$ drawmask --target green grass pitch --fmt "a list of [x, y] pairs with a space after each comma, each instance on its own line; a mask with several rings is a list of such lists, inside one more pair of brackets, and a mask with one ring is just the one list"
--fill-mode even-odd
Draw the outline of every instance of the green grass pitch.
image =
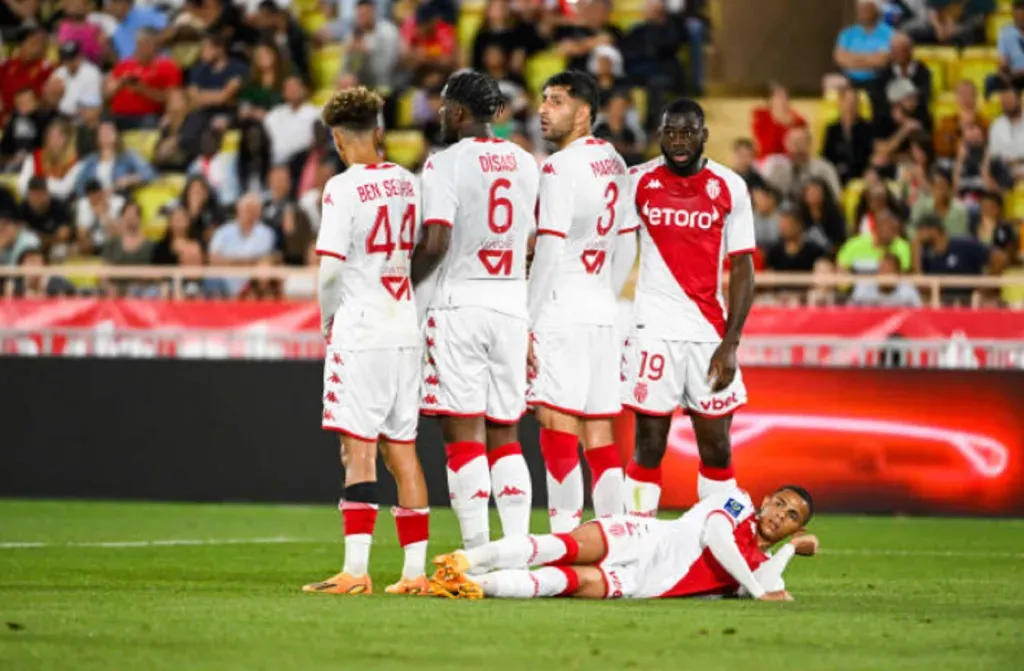
[[[0, 669], [204, 670], [301, 669], [485, 669], [489, 671], [533, 669], [692, 669], [696, 671], [764, 669], [908, 671], [1024, 669], [1024, 520], [917, 519], [820, 516], [811, 526], [823, 542], [820, 557], [792, 561], [786, 580], [797, 601], [789, 604], [709, 601], [588, 602], [563, 600], [457, 602], [385, 596], [382, 588], [398, 575], [402, 561], [390, 515], [382, 509], [371, 560], [377, 594], [358, 598], [302, 594], [300, 585], [330, 576], [340, 567], [339, 519], [332, 507], [0, 501]], [[449, 510], [433, 512], [431, 554], [456, 546], [458, 528]], [[150, 541], [241, 541], [233, 544], [154, 544]], [[545, 528], [543, 517], [535, 516], [534, 528]]]

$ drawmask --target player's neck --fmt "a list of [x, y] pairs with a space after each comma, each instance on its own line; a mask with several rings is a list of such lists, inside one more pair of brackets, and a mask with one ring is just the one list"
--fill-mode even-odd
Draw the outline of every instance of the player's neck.
[[350, 167], [353, 167], [357, 165], [374, 165], [380, 162], [380, 158], [376, 151], [373, 152], [361, 153], [357, 155], [348, 157], [345, 161], [346, 165]]
[[706, 166], [707, 158], [701, 157], [684, 166], [678, 166], [670, 161], [666, 160], [665, 165], [674, 174], [684, 177], [692, 177], [701, 171]]
[[490, 138], [494, 137], [494, 133], [491, 124], [487, 123], [474, 123], [466, 126], [459, 131], [459, 139], [480, 138]]
[[560, 150], [564, 149], [574, 142], [582, 138], [590, 137], [592, 135], [591, 130], [588, 126], [587, 128], [575, 129], [560, 142], [559, 147]]

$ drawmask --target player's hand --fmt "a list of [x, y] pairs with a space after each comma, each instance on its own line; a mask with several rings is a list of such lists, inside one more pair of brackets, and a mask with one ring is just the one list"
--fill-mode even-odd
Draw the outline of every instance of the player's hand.
[[708, 380], [713, 393], [717, 393], [725, 389], [733, 382], [737, 369], [737, 345], [733, 343], [722, 342], [716, 349], [712, 356], [708, 372]]
[[794, 548], [796, 554], [802, 556], [813, 556], [818, 552], [820, 545], [818, 538], [812, 534], [803, 534], [793, 538], [790, 543]]
[[534, 337], [531, 332], [528, 342], [527, 363], [527, 379], [532, 380], [537, 377], [538, 365], [534, 350]]
[[759, 598], [760, 601], [794, 601], [793, 597], [785, 590], [767, 592]]

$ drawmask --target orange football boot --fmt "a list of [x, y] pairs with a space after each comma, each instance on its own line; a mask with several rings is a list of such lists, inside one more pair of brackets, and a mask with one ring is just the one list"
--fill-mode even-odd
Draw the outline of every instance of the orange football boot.
[[462, 598], [462, 586], [467, 583], [475, 585], [466, 575], [466, 571], [470, 568], [466, 555], [461, 550], [435, 557], [434, 564], [438, 567], [430, 581], [431, 587], [437, 595], [452, 599]]
[[322, 593], [344, 595], [372, 594], [373, 588], [369, 575], [355, 576], [342, 572], [322, 582], [303, 585], [302, 591], [309, 593]]
[[388, 586], [385, 589], [385, 593], [390, 594], [406, 595], [427, 596], [432, 595], [431, 586], [426, 576], [422, 575], [413, 579], [401, 578], [398, 582]]

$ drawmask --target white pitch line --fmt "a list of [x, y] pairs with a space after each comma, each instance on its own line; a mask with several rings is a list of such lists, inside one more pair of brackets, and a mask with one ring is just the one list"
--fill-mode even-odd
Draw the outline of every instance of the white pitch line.
[[864, 548], [830, 549], [826, 548], [821, 550], [821, 554], [836, 555], [890, 556], [934, 557], [995, 558], [1024, 559], [1024, 553], [1006, 552], [999, 551], [941, 550], [900, 550], [896, 549]]
[[167, 539], [132, 541], [76, 542], [59, 543], [37, 542], [0, 542], [0, 549], [53, 548], [134, 548], [159, 547], [192, 546], [242, 545], [249, 544], [283, 544], [313, 542], [309, 539], [285, 537], [270, 537], [268, 538], [236, 539]]

